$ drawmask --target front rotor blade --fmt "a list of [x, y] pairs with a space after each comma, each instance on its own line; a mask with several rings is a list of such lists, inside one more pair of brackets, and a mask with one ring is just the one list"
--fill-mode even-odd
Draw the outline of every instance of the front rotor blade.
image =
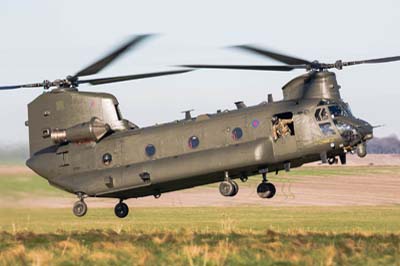
[[373, 59], [366, 60], [352, 61], [347, 62], [343, 62], [343, 66], [348, 66], [360, 64], [370, 64], [381, 63], [385, 63], [397, 61], [400, 61], [400, 56], [396, 56], [392, 57], [389, 57]]
[[247, 45], [240, 45], [238, 46], [233, 46], [233, 48], [236, 48], [244, 50], [264, 56], [278, 61], [289, 65], [300, 65], [305, 64], [310, 66], [311, 62], [306, 60], [286, 55], [281, 54], [279, 53], [266, 50]]
[[181, 65], [181, 67], [197, 68], [214, 69], [226, 69], [247, 70], [251, 70], [272, 71], [290, 71], [294, 69], [305, 69], [308, 67], [305, 65], [295, 65], [291, 66], [287, 65], [273, 65], [275, 66], [269, 65]]
[[92, 85], [99, 85], [103, 84], [119, 82], [131, 80], [141, 79], [155, 77], [168, 75], [179, 74], [189, 72], [194, 70], [191, 69], [189, 70], [182, 70], [170, 71], [158, 72], [150, 73], [138, 74], [122, 76], [115, 77], [101, 78], [86, 80], [79, 80], [78, 83], [80, 84], [85, 83], [89, 83]]
[[86, 76], [98, 73], [98, 72], [104, 68], [117, 58], [120, 56], [130, 48], [131, 48], [137, 45], [142, 41], [152, 35], [138, 35], [140, 36], [136, 36], [132, 39], [111, 53], [104, 57], [87, 67], [77, 73], [74, 77]]

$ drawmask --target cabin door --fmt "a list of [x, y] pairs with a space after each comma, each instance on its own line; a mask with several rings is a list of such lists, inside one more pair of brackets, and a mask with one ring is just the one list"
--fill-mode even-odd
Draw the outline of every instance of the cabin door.
[[297, 148], [296, 129], [296, 119], [290, 111], [285, 113], [275, 114], [272, 119], [271, 130], [273, 142], [273, 147], [274, 155], [277, 160], [285, 160], [291, 157], [291, 155], [297, 152], [298, 146]]
[[[308, 111], [301, 114], [295, 115], [294, 120], [296, 127], [296, 131], [297, 145], [299, 150], [306, 150], [315, 145], [320, 138], [320, 131], [319, 127], [315, 121], [313, 113]], [[320, 110], [315, 114], [320, 113]]]

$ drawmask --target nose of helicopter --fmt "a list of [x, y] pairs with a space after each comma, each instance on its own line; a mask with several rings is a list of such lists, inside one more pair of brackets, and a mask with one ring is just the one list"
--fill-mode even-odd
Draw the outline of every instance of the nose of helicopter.
[[359, 124], [358, 125], [357, 130], [361, 136], [361, 140], [364, 142], [369, 140], [373, 138], [373, 126], [367, 122], [363, 120], [359, 120]]

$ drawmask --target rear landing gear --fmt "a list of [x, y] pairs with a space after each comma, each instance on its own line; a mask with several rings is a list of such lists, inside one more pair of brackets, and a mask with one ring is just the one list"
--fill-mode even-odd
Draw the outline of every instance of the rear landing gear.
[[228, 172], [225, 172], [225, 181], [221, 182], [219, 186], [219, 190], [221, 194], [222, 195], [226, 197], [232, 197], [238, 194], [239, 188], [238, 184], [234, 181], [230, 179]]
[[124, 218], [128, 215], [129, 211], [129, 208], [127, 204], [122, 202], [122, 200], [119, 200], [121, 201], [117, 204], [116, 205], [114, 209], [115, 215], [120, 218]]
[[79, 200], [80, 201], [75, 202], [74, 206], [73, 207], [73, 211], [74, 215], [78, 217], [83, 217], [87, 212], [87, 208], [88, 210], [86, 203], [84, 201], [84, 195], [80, 193], [78, 194]]
[[267, 198], [269, 199], [275, 196], [276, 192], [276, 190], [275, 186], [271, 183], [269, 183], [267, 179], [267, 175], [268, 169], [264, 169], [259, 172], [262, 174], [263, 179], [262, 183], [259, 184], [257, 188], [257, 193], [260, 198]]
[[238, 192], [239, 191], [239, 187], [237, 183], [235, 181], [231, 180], [229, 181], [224, 181], [220, 183], [219, 190], [221, 194], [222, 195], [226, 197], [231, 197], [235, 196]]

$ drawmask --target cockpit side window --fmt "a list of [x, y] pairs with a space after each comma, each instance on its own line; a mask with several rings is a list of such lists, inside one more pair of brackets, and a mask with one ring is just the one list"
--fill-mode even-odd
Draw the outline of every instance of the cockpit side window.
[[332, 127], [331, 123], [323, 123], [319, 124], [321, 130], [324, 135], [335, 135], [335, 131]]
[[326, 108], [318, 108], [315, 113], [315, 117], [317, 121], [323, 121], [328, 120], [329, 116], [327, 111]]
[[318, 108], [315, 113], [315, 117], [317, 121], [321, 121], [320, 115], [321, 111], [321, 110], [322, 109]]
[[[315, 114], [315, 118], [317, 121], [321, 131], [324, 134], [322, 135], [328, 136], [335, 135], [336, 133], [330, 121], [329, 120], [329, 113], [327, 108], [325, 107], [320, 107], [316, 109]], [[330, 107], [328, 107], [331, 113], [332, 115], [332, 111], [330, 109]]]

